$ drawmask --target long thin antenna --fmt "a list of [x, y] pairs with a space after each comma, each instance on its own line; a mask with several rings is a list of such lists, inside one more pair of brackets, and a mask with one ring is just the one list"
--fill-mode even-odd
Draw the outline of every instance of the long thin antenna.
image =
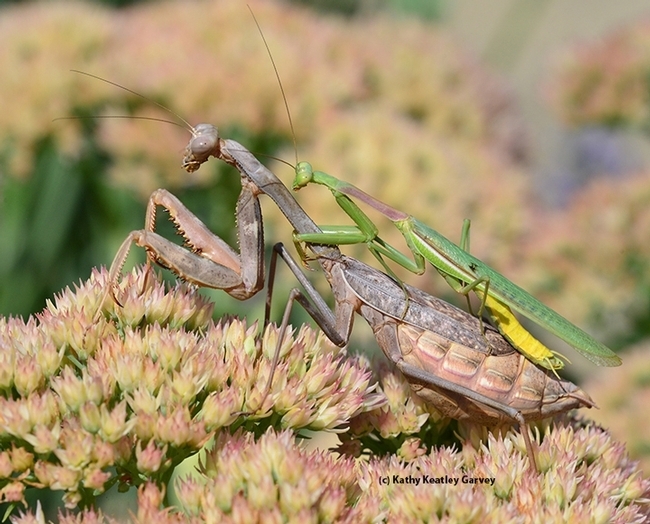
[[[72, 72], [87, 76], [104, 82], [126, 91], [156, 105], [160, 108], [174, 116], [186, 125], [192, 134], [194, 134], [194, 128], [191, 124], [178, 114], [169, 108], [156, 101], [145, 96], [131, 89], [93, 74], [73, 69], [70, 71]], [[150, 119], [145, 117], [139, 117], [142, 119]], [[168, 122], [168, 121], [160, 119], [163, 121]], [[154, 120], [156, 119], [150, 118]]]
[[166, 123], [174, 125], [183, 129], [187, 127], [177, 122], [160, 118], [140, 116], [134, 115], [93, 115], [83, 116], [77, 115], [79, 116], [66, 116], [54, 118], [52, 121], [65, 120], [105, 119], [133, 119], [153, 121]]
[[276, 64], [273, 57], [266, 39], [250, 5], [247, 5], [263, 41], [272, 64], [282, 95], [288, 118], [292, 135], [293, 142], [296, 160], [296, 165], [298, 162], [298, 158], [296, 138], [292, 119], [289, 107], [285, 93]]
[[255, 155], [262, 156], [269, 158], [270, 158], [284, 164], [291, 168], [295, 170], [295, 166], [284, 160], [278, 157], [276, 157], [272, 155], [267, 154], [258, 152], [253, 152]]

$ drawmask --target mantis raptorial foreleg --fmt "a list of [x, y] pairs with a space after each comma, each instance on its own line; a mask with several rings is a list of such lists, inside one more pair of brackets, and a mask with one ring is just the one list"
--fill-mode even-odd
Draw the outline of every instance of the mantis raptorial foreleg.
[[[236, 252], [225, 242], [213, 233], [173, 195], [164, 189], [158, 189], [149, 198], [146, 214], [145, 229], [132, 231], [120, 246], [109, 271], [109, 286], [99, 308], [98, 314], [107, 295], [111, 294], [119, 304], [116, 288], [119, 275], [133, 243], [147, 250], [148, 264], [155, 262], [164, 267], [175, 268], [184, 267], [185, 274], [178, 275], [196, 285], [224, 290], [237, 299], [244, 300], [256, 294], [264, 285], [264, 243], [261, 213], [256, 187], [244, 176], [236, 210], [240, 253]], [[216, 130], [213, 126], [199, 125], [195, 128], [175, 112], [135, 91], [111, 81], [89, 73], [73, 70], [73, 72], [91, 77], [112, 85], [151, 102], [180, 120], [184, 125], [171, 121], [153, 118], [144, 119], [164, 122], [185, 127], [192, 135], [189, 147], [199, 155], [214, 148], [217, 139]], [[178, 231], [182, 235], [191, 254], [186, 250], [155, 233], [156, 209], [160, 206], [167, 210]], [[189, 164], [184, 166], [189, 172], [194, 171]]]
[[[175, 268], [175, 273], [185, 280], [199, 286], [222, 289], [235, 298], [244, 300], [256, 294], [264, 286], [264, 244], [261, 211], [255, 188], [246, 180], [242, 180], [242, 189], [237, 203], [239, 254], [220, 238], [212, 233], [206, 226], [173, 195], [164, 189], [157, 190], [150, 197], [147, 208], [145, 229], [131, 232], [122, 244], [113, 260], [109, 272], [109, 287], [108, 291], [118, 304], [117, 283], [126, 258], [133, 243], [146, 249], [149, 263], [154, 262], [166, 268]], [[154, 232], [157, 206], [165, 208], [185, 241], [187, 250]]]

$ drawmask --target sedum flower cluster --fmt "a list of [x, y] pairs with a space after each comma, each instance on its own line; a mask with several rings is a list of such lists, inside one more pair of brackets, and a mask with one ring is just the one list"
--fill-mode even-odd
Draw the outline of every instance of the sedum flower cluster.
[[339, 435], [342, 443], [339, 448], [341, 452], [355, 456], [366, 454], [372, 455], [395, 454], [405, 460], [411, 460], [418, 456], [423, 455], [435, 445], [449, 444], [458, 440], [453, 438], [452, 431], [458, 429], [451, 419], [443, 417], [434, 407], [424, 402], [418, 395], [412, 394], [410, 386], [405, 377], [385, 360], [375, 359], [372, 364], [374, 373], [386, 398], [385, 405], [360, 413], [351, 419], [349, 432]]
[[[639, 477], [633, 465], [625, 460], [622, 446], [613, 444], [609, 436], [598, 429], [575, 431], [568, 427], [554, 430], [547, 438], [556, 462], [542, 475], [532, 475], [520, 456], [504, 461], [502, 456], [512, 454], [512, 441], [490, 438], [480, 455], [466, 456], [447, 447], [407, 463], [394, 456], [357, 463], [348, 458], [336, 458], [324, 451], [306, 451], [303, 445], [297, 445], [289, 432], [268, 432], [257, 442], [240, 434], [220, 438], [201, 466], [198, 475], [180, 480], [176, 487], [180, 508], [164, 508], [164, 490], [150, 483], [142, 485], [138, 493], [138, 511], [131, 521], [136, 523], [269, 522], [297, 521], [351, 523], [390, 522], [455, 522], [490, 523], [545, 522], [555, 523], [612, 522], [641, 523], [648, 519], [647, 500], [650, 482]], [[111, 522], [100, 513], [88, 509], [80, 515], [60, 514], [59, 523], [95, 524]], [[39, 509], [14, 519], [14, 524], [46, 524]], [[597, 452], [605, 453], [601, 468], [590, 465]]]
[[[393, 456], [364, 464], [361, 484], [365, 489], [358, 507], [366, 504], [374, 509], [375, 514], [383, 514], [388, 522], [527, 522], [577, 523], [582, 522], [643, 522], [648, 518], [645, 504], [650, 483], [640, 475], [634, 463], [625, 458], [623, 445], [614, 443], [609, 435], [594, 427], [577, 431], [570, 427], [555, 427], [545, 438], [539, 450], [543, 474], [531, 473], [525, 458], [512, 452], [519, 445], [511, 434], [502, 439], [490, 435], [486, 444], [481, 445], [480, 452], [467, 445], [460, 453], [450, 448], [444, 448], [406, 463]], [[604, 461], [595, 462], [600, 452], [608, 456]]]
[[[258, 340], [254, 328], [238, 320], [210, 321], [212, 304], [183, 284], [168, 290], [145, 269], [128, 273], [116, 291], [121, 307], [106, 297], [107, 273], [95, 271], [89, 280], [62, 292], [37, 317], [0, 319], [0, 432], [0, 495], [5, 503], [23, 504], [27, 489], [37, 487], [61, 492], [68, 508], [82, 507], [82, 513], [60, 512], [58, 523], [116, 522], [93, 507], [95, 497], [113, 485], [138, 487], [138, 505], [130, 521], [139, 523], [260, 522], [306, 521], [339, 522], [411, 522], [415, 521], [520, 522], [521, 518], [551, 522], [640, 522], [649, 517], [650, 480], [643, 478], [636, 464], [627, 457], [623, 446], [600, 428], [567, 419], [550, 428], [541, 443], [537, 437], [539, 472], [531, 468], [520, 433], [507, 429], [495, 434], [482, 427], [460, 426], [454, 440], [447, 421], [411, 393], [404, 378], [384, 364], [376, 365], [376, 384], [366, 359], [347, 357], [343, 350], [323, 344], [322, 337], [304, 326], [295, 337], [287, 335], [281, 343], [281, 357], [268, 398], [263, 395], [279, 330], [270, 326]], [[340, 450], [310, 449], [295, 436], [300, 429], [331, 429], [343, 434]], [[171, 473], [183, 460], [204, 448], [197, 471], [170, 482]], [[46, 523], [41, 505], [13, 513], [13, 523]]]
[[232, 319], [215, 324], [210, 320], [213, 304], [181, 284], [168, 291], [145, 271], [135, 271], [122, 280], [121, 307], [106, 299], [103, 312], [97, 313], [107, 289], [107, 272], [96, 272], [74, 291], [66, 289], [36, 317], [0, 319], [0, 431], [2, 475], [0, 497], [5, 502], [22, 502], [26, 487], [37, 487], [63, 491], [66, 506], [90, 505], [96, 496], [114, 484], [139, 485], [147, 480], [164, 486], [177, 464], [203, 447], [218, 430], [241, 427], [256, 435], [270, 427], [281, 429], [342, 430], [353, 415], [384, 402], [383, 397], [373, 391], [370, 371], [338, 348], [322, 344], [321, 336], [304, 327], [294, 338], [290, 333], [281, 341], [280, 359], [269, 394], [264, 396], [279, 335], [277, 327], [268, 327], [260, 341], [256, 339], [257, 326]]

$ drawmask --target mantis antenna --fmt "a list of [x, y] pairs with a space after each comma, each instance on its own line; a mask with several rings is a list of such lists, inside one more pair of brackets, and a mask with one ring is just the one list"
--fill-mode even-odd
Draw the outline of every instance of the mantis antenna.
[[93, 74], [74, 69], [69, 71], [93, 78], [116, 87], [139, 97], [157, 106], [168, 113], [172, 115], [183, 123], [182, 125], [175, 121], [152, 117], [124, 115], [102, 115], [85, 117], [73, 116], [60, 117], [53, 119], [53, 121], [62, 120], [74, 120], [86, 118], [98, 119], [103, 118], [108, 119], [119, 118], [145, 120], [160, 122], [171, 124], [188, 130], [193, 135], [195, 135], [195, 128], [186, 120], [176, 112], [160, 103], [144, 95], [117, 83]]
[[[263, 33], [260, 25], [254, 14], [252, 8], [248, 4], [248, 8], [260, 34], [268, 54], [274, 70], [274, 72], [280, 88], [288, 119], [291, 131], [294, 148], [296, 164], [298, 164], [298, 156], [295, 132], [291, 115], [287, 99], [276, 64], [267, 41]], [[294, 165], [289, 167], [291, 167], [295, 169]]]
[[[70, 71], [72, 72], [88, 76], [102, 81], [126, 91], [152, 103], [175, 117], [183, 123], [190, 130], [194, 130], [194, 128], [190, 123], [177, 113], [171, 109], [156, 101], [131, 89], [116, 83], [93, 74], [73, 69]], [[152, 119], [166, 122], [170, 122], [176, 125], [180, 125], [178, 123], [160, 119]]]

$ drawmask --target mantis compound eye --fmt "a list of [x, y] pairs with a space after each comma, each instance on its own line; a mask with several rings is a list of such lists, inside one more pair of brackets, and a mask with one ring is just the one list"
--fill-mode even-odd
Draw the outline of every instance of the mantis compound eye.
[[210, 124], [200, 124], [192, 129], [193, 137], [186, 148], [182, 166], [187, 171], [191, 173], [195, 171], [212, 155], [216, 156], [218, 154], [217, 150], [219, 141], [218, 131], [216, 127]]
[[218, 141], [218, 131], [215, 126], [208, 124], [198, 124], [194, 130], [194, 138], [191, 139], [189, 145], [189, 149], [197, 159], [205, 157], [205, 160], [214, 149]]

